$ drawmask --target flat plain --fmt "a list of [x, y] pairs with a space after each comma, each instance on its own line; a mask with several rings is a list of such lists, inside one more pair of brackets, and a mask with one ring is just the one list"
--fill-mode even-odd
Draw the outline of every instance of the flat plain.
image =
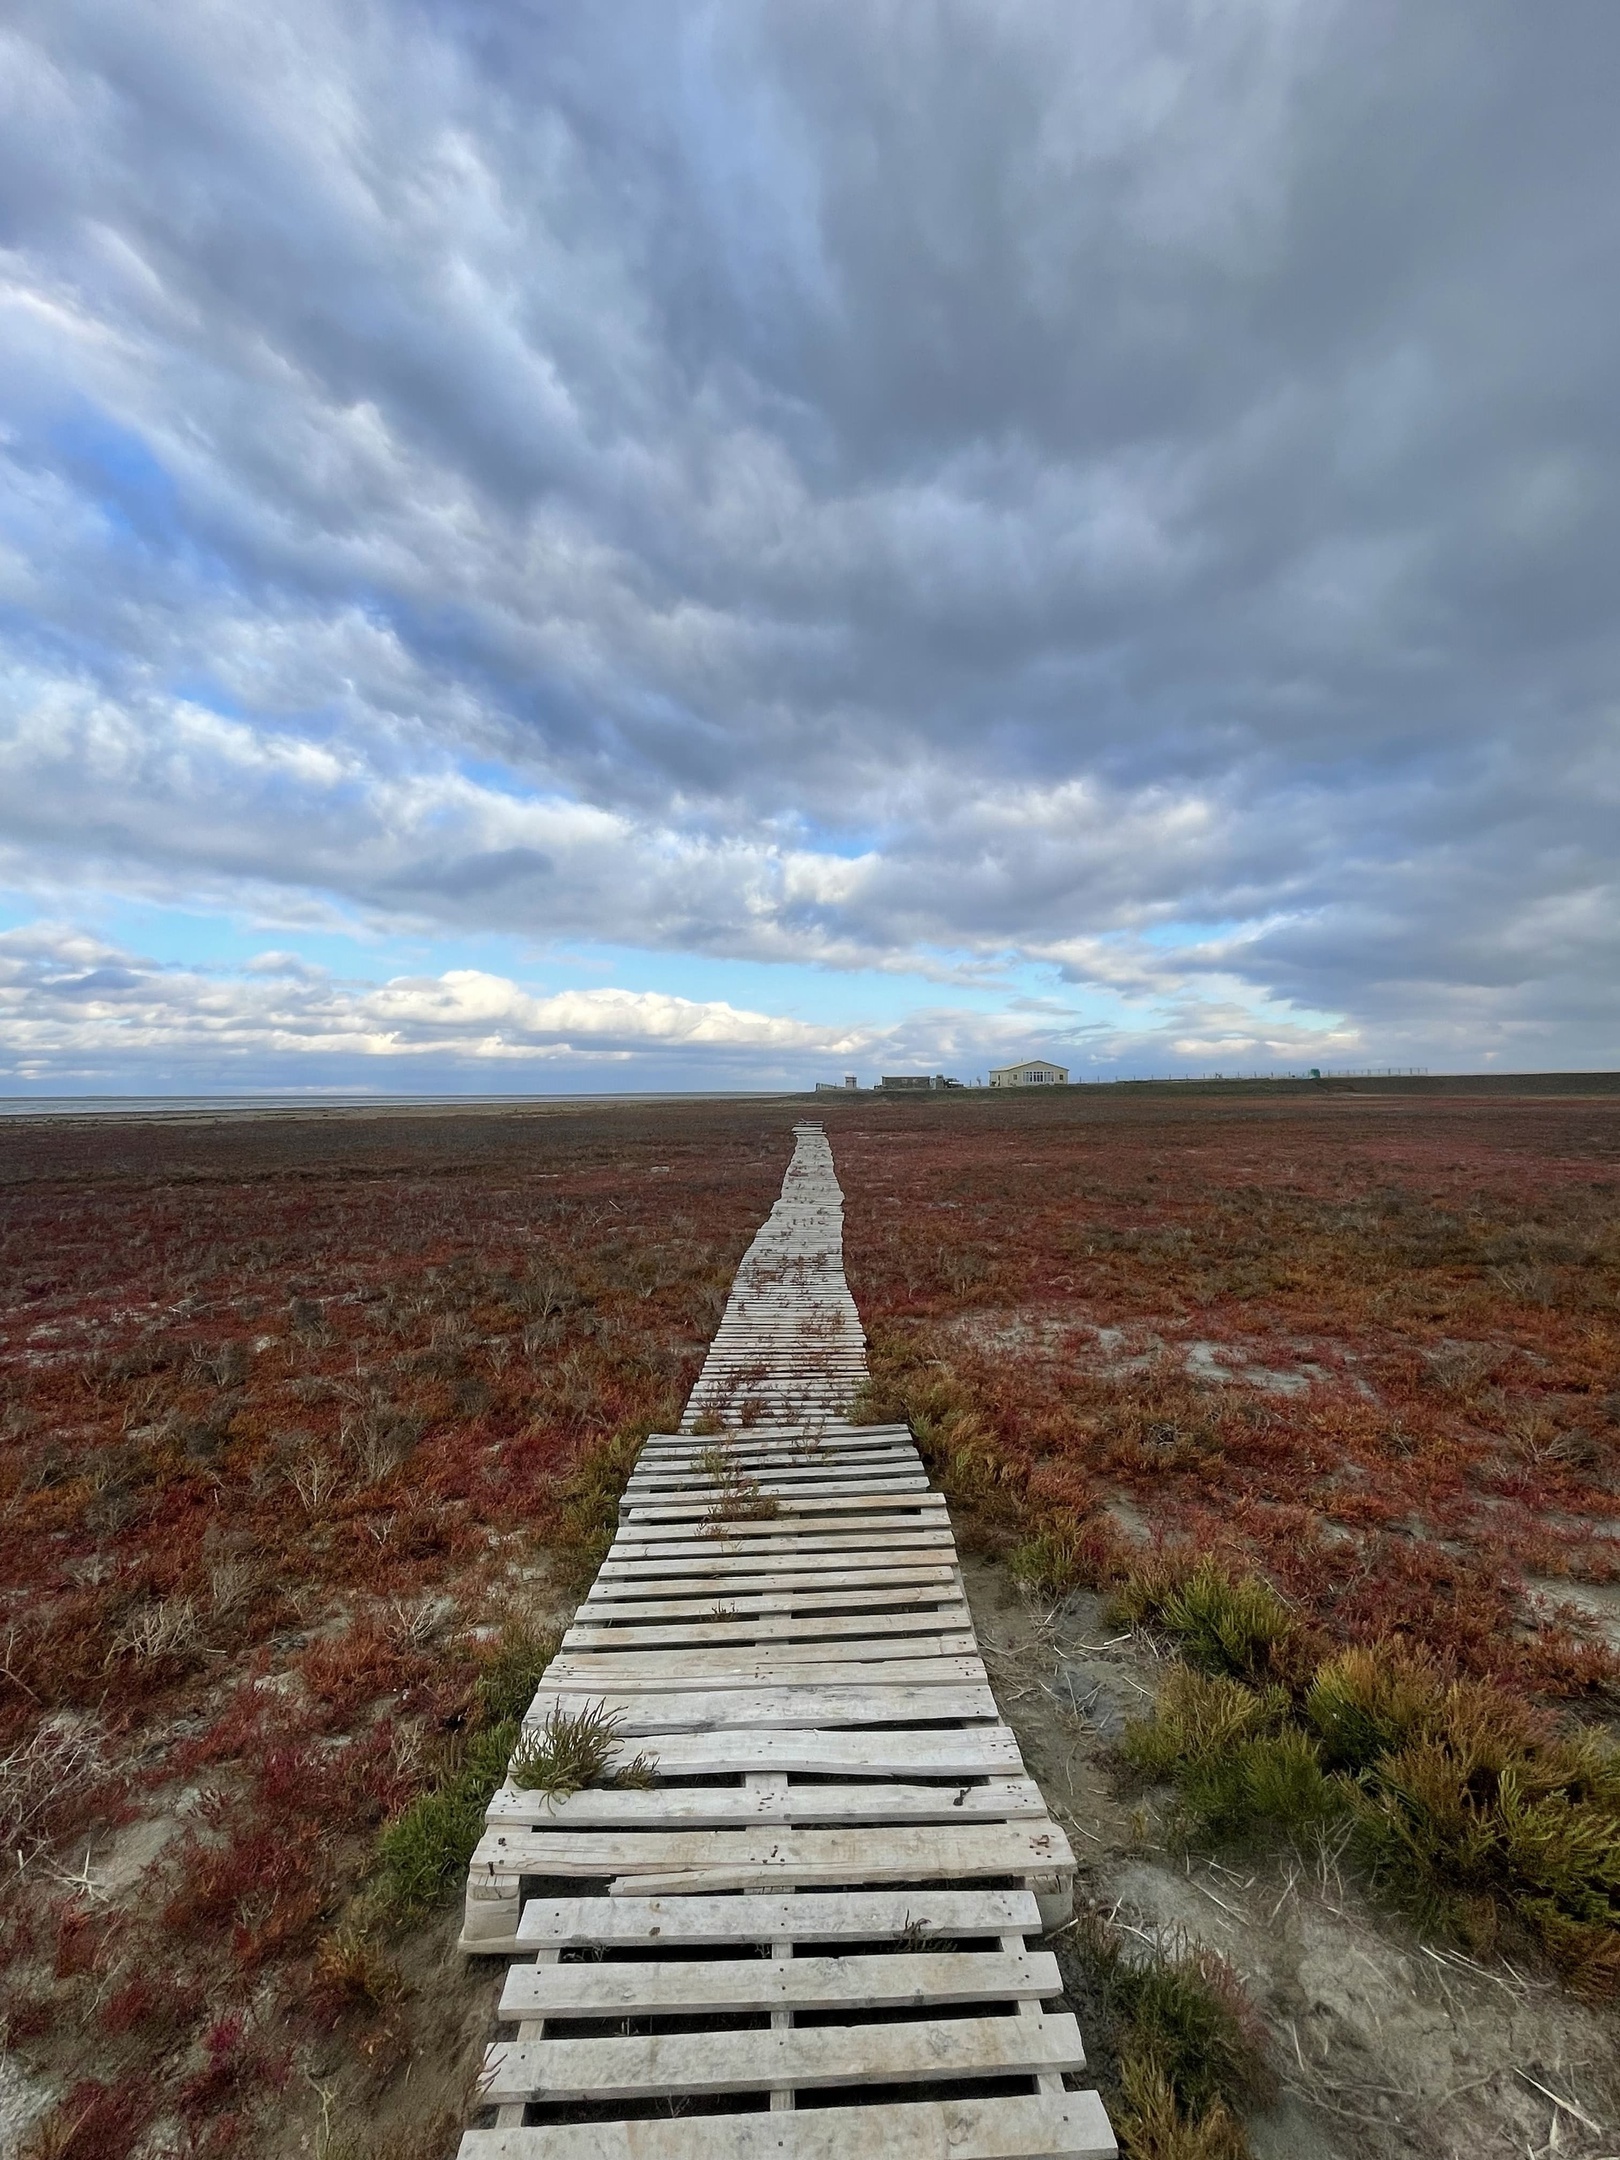
[[[1358, 1856], [1346, 1807], [1385, 1790], [1388, 1763], [1346, 1771], [1301, 1722], [1336, 1658], [1403, 1659], [1514, 1727], [1517, 1766], [1612, 1743], [1620, 1641], [1620, 1096], [1562, 1088], [1079, 1089], [1037, 1094], [678, 1103], [8, 1125], [0, 1158], [1, 1822], [7, 1852], [0, 2133], [43, 2156], [373, 2154], [428, 2160], [453, 2150], [499, 1975], [455, 1959], [454, 1862], [513, 1713], [592, 1567], [641, 1434], [675, 1424], [741, 1253], [778, 1191], [795, 1117], [824, 1117], [847, 1200], [847, 1272], [872, 1345], [871, 1418], [909, 1416], [977, 1561], [971, 1587], [1008, 1717], [1091, 1866], [1091, 1901], [1115, 1932], [1212, 1944], [1250, 1995], [1276, 2067], [1247, 2132], [1257, 2153], [1612, 2152], [1616, 1881], [1591, 1867], [1549, 1919], [1487, 1877], [1418, 1907]], [[1253, 1744], [1316, 1753], [1315, 1813], [1211, 1815], [1153, 1700], [1168, 1685], [1246, 1690], [1274, 1722]], [[1227, 1671], [1188, 1632], [1188, 1582], [1265, 1589]], [[1082, 2026], [1107, 2071], [1108, 2004], [1079, 2000]], [[1361, 1959], [1383, 1976], [1361, 1995], [1320, 1975]]]

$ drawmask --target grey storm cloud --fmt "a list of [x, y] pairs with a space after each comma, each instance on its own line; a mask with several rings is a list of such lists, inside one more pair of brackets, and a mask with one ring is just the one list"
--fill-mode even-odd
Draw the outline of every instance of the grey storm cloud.
[[6, 499], [0, 569], [10, 714], [0, 746], [0, 870], [13, 888], [328, 905], [379, 923], [506, 929], [836, 967], [1044, 963], [1064, 979], [1168, 1000], [1202, 1041], [1236, 996], [1339, 1017], [1363, 1043], [1596, 1064], [1620, 1050], [1616, 372], [1620, 304], [1620, 18], [1605, 0], [1532, 11], [1504, 0], [1069, 1], [560, 5], [444, 0], [13, 0], [0, 31], [0, 395]]

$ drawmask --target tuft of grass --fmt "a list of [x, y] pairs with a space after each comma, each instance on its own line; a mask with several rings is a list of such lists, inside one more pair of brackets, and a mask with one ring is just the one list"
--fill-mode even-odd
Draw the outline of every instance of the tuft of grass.
[[363, 1928], [351, 1922], [330, 1931], [317, 1945], [307, 2004], [320, 2023], [333, 2027], [352, 2014], [387, 2014], [395, 2011], [412, 1991], [402, 1972]]
[[764, 1493], [758, 1480], [738, 1478], [716, 1495], [701, 1524], [702, 1535], [719, 1534], [727, 1524], [735, 1522], [774, 1519], [781, 1510], [777, 1496]]
[[1238, 1836], [1264, 1822], [1295, 1830], [1334, 1813], [1335, 1805], [1314, 1743], [1292, 1723], [1290, 1697], [1275, 1685], [1256, 1689], [1228, 1676], [1177, 1666], [1166, 1676], [1151, 1720], [1129, 1724], [1123, 1744], [1127, 1759], [1145, 1773], [1174, 1783], [1186, 1827], [1217, 1836]]
[[1056, 1512], [1042, 1520], [1035, 1533], [1013, 1549], [1007, 1559], [1014, 1581], [1043, 1595], [1061, 1598], [1081, 1588], [1092, 1588], [1110, 1576], [1114, 1544], [1102, 1523]]
[[1254, 1574], [1233, 1578], [1209, 1557], [1189, 1566], [1177, 1557], [1165, 1557], [1130, 1574], [1111, 1599], [1110, 1617], [1132, 1625], [1153, 1624], [1173, 1641], [1185, 1659], [1203, 1672], [1257, 1681], [1278, 1669], [1278, 1653], [1291, 1643], [1298, 1629], [1293, 1613], [1270, 1586]]
[[1128, 2160], [1247, 2160], [1251, 2149], [1240, 2121], [1219, 2099], [1197, 2116], [1190, 2116], [1178, 2105], [1171, 2080], [1152, 2056], [1132, 2056], [1123, 2063], [1120, 2076], [1121, 2101], [1113, 2117]]
[[1332, 1768], [1359, 1773], [1368, 1769], [1382, 1756], [1398, 1748], [1419, 1729], [1433, 1694], [1432, 1672], [1395, 1648], [1376, 1650], [1360, 1647], [1345, 1651], [1322, 1666], [1314, 1676], [1305, 1701], [1305, 1713], [1319, 1743], [1323, 1758]]
[[[542, 1727], [525, 1732], [513, 1753], [508, 1772], [511, 1782], [523, 1790], [539, 1791], [550, 1799], [563, 1799], [606, 1777], [618, 1742], [622, 1714], [599, 1703], [569, 1714], [554, 1706]], [[656, 1764], [645, 1754], [639, 1755], [611, 1780], [617, 1785], [650, 1786]]]
[[561, 1494], [560, 1546], [571, 1575], [583, 1585], [592, 1581], [616, 1534], [620, 1503], [634, 1465], [650, 1432], [676, 1429], [680, 1408], [667, 1402], [620, 1430], [580, 1461]]
[[556, 1627], [537, 1627], [530, 1621], [519, 1617], [506, 1623], [493, 1649], [485, 1654], [474, 1690], [483, 1724], [497, 1725], [521, 1720], [528, 1710], [545, 1671], [560, 1648], [562, 1630]]
[[702, 1535], [713, 1535], [729, 1522], [773, 1518], [780, 1513], [780, 1503], [775, 1496], [764, 1494], [759, 1478], [743, 1473], [727, 1445], [717, 1444], [702, 1451], [698, 1458], [698, 1466], [718, 1490], [701, 1525]]
[[1083, 2006], [1089, 2046], [1128, 2160], [1245, 2160], [1249, 2150], [1239, 2113], [1274, 2098], [1276, 2083], [1267, 2059], [1265, 2031], [1233, 1970], [1216, 1952], [1180, 1937], [1149, 1946], [1130, 1945], [1098, 1915], [1084, 1915], [1058, 1942], [1068, 1992]]

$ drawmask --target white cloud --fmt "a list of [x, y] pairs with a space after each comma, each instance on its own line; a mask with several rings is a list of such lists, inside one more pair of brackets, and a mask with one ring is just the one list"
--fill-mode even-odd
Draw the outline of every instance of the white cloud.
[[871, 1038], [715, 1002], [610, 987], [538, 995], [505, 978], [471, 968], [374, 984], [335, 981], [282, 953], [267, 953], [229, 972], [161, 967], [67, 926], [0, 933], [0, 1062], [18, 1082], [103, 1067], [214, 1062], [222, 1072], [260, 1072], [292, 1057], [312, 1064], [432, 1060], [455, 1068], [486, 1063], [628, 1062], [650, 1052], [703, 1050], [803, 1063], [870, 1048]]

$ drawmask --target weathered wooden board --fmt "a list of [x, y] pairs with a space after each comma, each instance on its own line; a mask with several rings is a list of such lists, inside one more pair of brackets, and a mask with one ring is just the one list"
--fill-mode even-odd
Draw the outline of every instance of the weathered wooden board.
[[1053, 2095], [829, 2107], [797, 2112], [758, 2112], [696, 2117], [477, 2130], [465, 2132], [457, 2160], [1117, 2160], [1118, 2147], [1095, 2092], [1067, 2092]]
[[516, 1965], [509, 1970], [498, 2009], [502, 2019], [613, 2017], [653, 2014], [726, 2015], [772, 2010], [865, 2010], [1062, 1997], [1062, 1983], [1055, 1956], [1042, 1952], [861, 1955], [666, 1963]]
[[1010, 1777], [971, 1783], [914, 1784], [885, 1779], [850, 1785], [823, 1783], [760, 1786], [587, 1789], [557, 1800], [507, 1785], [493, 1795], [485, 1816], [490, 1826], [551, 1828], [650, 1827], [722, 1828], [748, 1823], [816, 1824], [1043, 1819], [1047, 1810], [1037, 1786], [1028, 1778]]
[[965, 1602], [935, 1600], [906, 1609], [788, 1615], [752, 1612], [725, 1619], [714, 1619], [712, 1605], [686, 1618], [666, 1613], [635, 1621], [600, 1624], [576, 1618], [563, 1637], [563, 1650], [607, 1650], [756, 1642], [760, 1644], [834, 1642], [839, 1638], [860, 1637], [871, 1643], [884, 1636], [902, 1641], [931, 1634], [972, 1636], [971, 1617]]
[[969, 1940], [1032, 1932], [1041, 1924], [1037, 1900], [1028, 1890], [961, 1890], [933, 1885], [923, 1890], [812, 1892], [789, 1895], [710, 1896], [532, 1899], [525, 1905], [519, 1933], [523, 1950], [581, 1948], [600, 1943], [604, 1948], [718, 1946], [786, 1940], [802, 1944], [843, 1940], [878, 1941], [903, 1938]]
[[607, 1879], [705, 1870], [727, 1879], [745, 1875], [767, 1888], [773, 1881], [807, 1884], [903, 1882], [923, 1878], [946, 1881], [975, 1876], [1047, 1875], [1074, 1867], [1073, 1853], [1061, 1829], [1049, 1821], [986, 1824], [904, 1824], [851, 1828], [664, 1829], [584, 1831], [503, 1827], [486, 1830], [473, 1855], [470, 1874]]
[[530, 1715], [538, 1717], [548, 1694], [580, 1694], [599, 1689], [616, 1697], [629, 1692], [707, 1691], [807, 1685], [825, 1688], [894, 1687], [943, 1688], [986, 1684], [985, 1668], [977, 1655], [905, 1655], [867, 1660], [848, 1658], [807, 1662], [794, 1657], [793, 1646], [781, 1653], [685, 1652], [557, 1657], [540, 1684]]
[[[787, 1491], [769, 1497], [770, 1513], [754, 1519], [762, 1531], [772, 1528], [791, 1530], [810, 1520], [825, 1521], [832, 1527], [842, 1527], [841, 1517], [910, 1522], [928, 1518], [942, 1523], [949, 1520], [942, 1495], [914, 1484], [921, 1472], [886, 1473], [882, 1478], [856, 1481], [853, 1491], [839, 1487], [824, 1493]], [[636, 1523], [647, 1526], [688, 1520], [724, 1499], [718, 1489], [712, 1494], [657, 1496], [635, 1505]]]
[[[948, 1565], [896, 1571], [883, 1568], [860, 1578], [850, 1588], [830, 1588], [819, 1580], [813, 1587], [730, 1594], [726, 1601], [726, 1613], [740, 1617], [752, 1615], [827, 1615], [867, 1613], [960, 1603], [955, 1567]], [[622, 1618], [704, 1619], [713, 1617], [712, 1600], [668, 1597], [657, 1591], [645, 1597], [598, 1584], [577, 1611], [576, 1624], [616, 1623]]]
[[556, 1703], [567, 1716], [603, 1709], [619, 1719], [619, 1731], [627, 1738], [653, 1733], [742, 1727], [867, 1726], [946, 1721], [964, 1723], [999, 1719], [989, 1686], [927, 1687], [875, 1683], [846, 1689], [810, 1684], [729, 1691], [662, 1691], [643, 1694], [616, 1690], [568, 1691], [544, 1695], [535, 1724], [540, 1724]]
[[488, 2102], [538, 2098], [574, 2104], [638, 2098], [665, 2091], [702, 2094], [786, 2086], [806, 2088], [971, 2078], [1041, 2072], [1078, 2072], [1086, 2065], [1078, 2028], [1071, 2013], [1050, 2015], [947, 2019], [734, 2032], [723, 2035], [686, 2033], [578, 2040], [495, 2042], [486, 2054], [481, 2090]]
[[652, 1758], [661, 1776], [749, 1774], [835, 1774], [842, 1777], [950, 1777], [983, 1774], [1020, 1774], [1024, 1766], [1012, 1732], [999, 1723], [846, 1731], [824, 1727], [752, 1729], [728, 1723], [715, 1729], [677, 1732], [664, 1729], [627, 1734], [612, 1756], [612, 1768], [621, 1768], [639, 1753]]
[[713, 1541], [698, 1545], [697, 1550], [668, 1552], [659, 1557], [607, 1557], [597, 1578], [604, 1586], [633, 1581], [684, 1578], [709, 1579], [763, 1575], [763, 1589], [792, 1583], [816, 1573], [856, 1583], [876, 1568], [881, 1581], [893, 1580], [893, 1570], [930, 1565], [954, 1566], [954, 1546], [947, 1533], [936, 1536], [920, 1534], [887, 1550], [854, 1542], [847, 1551], [794, 1548], [774, 1554], [757, 1548], [742, 1550]]
[[[548, 1669], [543, 1686], [641, 1685], [678, 1678], [680, 1684], [751, 1685], [772, 1681], [786, 1684], [811, 1667], [835, 1666], [839, 1669], [810, 1676], [845, 1685], [870, 1675], [863, 1669], [878, 1661], [902, 1665], [928, 1661], [950, 1665], [944, 1677], [976, 1681], [984, 1676], [971, 1633], [944, 1634], [730, 1646], [600, 1644], [562, 1652]], [[916, 1676], [897, 1671], [884, 1676], [895, 1680]]]

